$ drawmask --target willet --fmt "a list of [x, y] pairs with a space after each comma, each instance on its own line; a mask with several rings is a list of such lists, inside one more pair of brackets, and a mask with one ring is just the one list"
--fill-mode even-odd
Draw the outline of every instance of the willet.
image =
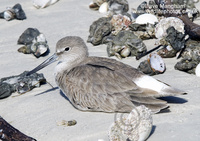
[[57, 84], [62, 91], [68, 98], [73, 106], [78, 109], [84, 111], [92, 111], [115, 112], [129, 112], [136, 106], [140, 105], [144, 105], [152, 110], [152, 112], [156, 113], [163, 109], [168, 108], [167, 102], [156, 98], [166, 96], [172, 96], [180, 94], [184, 94], [184, 92], [159, 81], [150, 76], [146, 75], [134, 68], [130, 66], [113, 59], [100, 57], [89, 57], [87, 47], [84, 41], [80, 37], [74, 36], [68, 36], [58, 41], [56, 45], [56, 53], [55, 53], [45, 61], [37, 67], [28, 73], [29, 74], [36, 72], [50, 64], [58, 60], [59, 61], [55, 69], [55, 79]]

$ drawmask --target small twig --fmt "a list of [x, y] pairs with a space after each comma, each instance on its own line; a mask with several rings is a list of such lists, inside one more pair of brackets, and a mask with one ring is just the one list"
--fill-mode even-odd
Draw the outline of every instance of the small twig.
[[181, 49], [177, 57], [177, 59], [179, 59], [184, 51], [185, 49], [185, 47]]
[[50, 85], [52, 88], [53, 89], [54, 88], [53, 85], [51, 85], [47, 80], [46, 83]]
[[140, 55], [136, 56], [136, 60], [138, 60], [145, 56], [158, 49], [163, 45], [160, 45], [156, 47]]

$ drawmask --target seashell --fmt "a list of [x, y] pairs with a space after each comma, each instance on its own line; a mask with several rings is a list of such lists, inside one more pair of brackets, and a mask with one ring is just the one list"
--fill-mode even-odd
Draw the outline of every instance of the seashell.
[[169, 45], [165, 47], [159, 50], [158, 50], [157, 54], [158, 52], [158, 56], [159, 55], [163, 58], [172, 58], [176, 56], [177, 51], [176, 51]]
[[8, 21], [14, 19], [15, 15], [13, 11], [11, 10], [6, 10], [6, 12], [5, 10], [3, 14], [4, 14], [3, 18], [4, 16], [4, 19]]
[[112, 34], [117, 35], [119, 31], [124, 30], [128, 30], [129, 25], [132, 23], [130, 18], [128, 16], [119, 14], [117, 15], [113, 15], [112, 19], [111, 20], [111, 24], [113, 27], [113, 29]]
[[136, 19], [135, 23], [142, 24], [148, 24], [146, 23], [154, 24], [158, 22], [158, 19], [155, 15], [151, 14], [143, 14], [139, 16], [136, 18]]
[[103, 14], [107, 13], [108, 11], [108, 4], [109, 3], [105, 2], [99, 7], [99, 12]]
[[40, 8], [44, 8], [48, 6], [52, 5], [58, 1], [60, 0], [32, 0], [33, 6], [39, 9]]
[[94, 10], [98, 10], [99, 8], [99, 7], [96, 3], [92, 2], [90, 2], [89, 7], [90, 9]]
[[196, 76], [199, 77], [200, 77], [200, 62], [196, 67], [195, 72]]
[[138, 68], [136, 68], [146, 74], [150, 75], [154, 75], [164, 73], [164, 72], [166, 69], [165, 64], [162, 58], [163, 57], [161, 57], [157, 54], [155, 53], [153, 53], [149, 55], [147, 60], [145, 60], [139, 64]]
[[18, 52], [21, 52], [25, 54], [29, 54], [31, 53], [38, 58], [39, 57], [42, 55], [44, 55], [47, 51], [48, 53], [49, 48], [47, 44], [46, 38], [45, 38], [44, 34], [40, 33], [36, 28], [29, 28], [25, 30], [22, 34], [18, 40], [18, 44], [22, 44], [26, 45], [18, 49]]
[[167, 29], [172, 26], [179, 32], [181, 32], [183, 34], [185, 33], [184, 26], [184, 25], [183, 21], [178, 18], [174, 17], [167, 17], [169, 18], [165, 18], [161, 20], [160, 21], [156, 26], [155, 30], [155, 34], [156, 38], [160, 39], [166, 36], [167, 36]]
[[37, 39], [36, 37], [37, 42], [47, 42], [44, 34], [40, 33], [37, 37]]
[[148, 60], [150, 63], [150, 65], [153, 71], [156, 72], [160, 72], [160, 73], [164, 72], [166, 68], [165, 69], [165, 64], [162, 58], [162, 57], [155, 53], [151, 53], [153, 54], [150, 54]]
[[30, 48], [31, 48], [31, 53], [35, 54], [33, 55], [36, 56], [37, 58], [46, 53], [48, 49], [48, 45], [46, 43], [40, 42], [35, 42], [37, 43], [33, 43]]
[[123, 23], [124, 27], [128, 28], [131, 23], [132, 23], [130, 18], [128, 16], [124, 15], [123, 18]]
[[135, 108], [131, 111], [129, 115], [122, 114], [119, 118], [117, 118], [115, 122], [110, 126], [108, 135], [110, 141], [123, 141], [127, 140], [136, 141], [142, 141], [146, 140], [149, 136], [152, 129], [153, 120], [151, 111], [143, 105], [142, 105]]
[[125, 58], [129, 56], [131, 52], [131, 51], [130, 47], [125, 46], [121, 47], [123, 48], [120, 53], [121, 56]]
[[120, 52], [122, 48], [121, 46], [117, 45], [115, 46], [113, 46], [113, 51], [116, 52]]
[[63, 126], [61, 125], [68, 126], [73, 126], [77, 124], [77, 121], [75, 120], [65, 121], [67, 120], [61, 120], [63, 121], [58, 121], [57, 124], [59, 126]]
[[19, 48], [18, 51], [19, 52], [26, 54], [31, 54], [32, 52], [30, 47], [26, 46], [23, 46]]
[[10, 7], [5, 10], [5, 11], [0, 13], [0, 18], [3, 18], [7, 20], [7, 21], [11, 20], [15, 18], [15, 19], [22, 20], [26, 19], [26, 16], [20, 4], [18, 4], [14, 5], [11, 9]]

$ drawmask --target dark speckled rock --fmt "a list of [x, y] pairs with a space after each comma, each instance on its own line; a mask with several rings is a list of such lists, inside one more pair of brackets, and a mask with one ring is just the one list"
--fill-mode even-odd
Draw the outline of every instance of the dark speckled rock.
[[103, 17], [101, 18], [100, 18], [92, 23], [92, 25], [91, 25], [89, 30], [90, 34], [88, 37], [87, 43], [88, 42], [94, 44], [92, 45], [97, 45], [101, 44], [104, 37], [109, 35], [110, 34], [112, 30], [112, 26], [110, 21], [112, 17]]
[[168, 28], [167, 31], [167, 36], [165, 38], [166, 41], [169, 42], [172, 47], [175, 51], [179, 51], [184, 48], [185, 42], [185, 34], [182, 33], [177, 31], [174, 27], [172, 27], [172, 26]]
[[181, 55], [182, 59], [175, 65], [175, 69], [189, 73], [195, 74], [195, 70], [196, 66], [200, 63], [200, 43], [199, 41], [189, 40], [186, 43], [186, 47], [184, 51]]
[[199, 63], [195, 61], [190, 58], [184, 58], [182, 59], [180, 60], [182, 61], [177, 62], [176, 66], [175, 64], [175, 69], [186, 72], [191, 74], [195, 74], [195, 69], [198, 64]]
[[26, 15], [22, 8], [23, 7], [19, 4], [14, 5], [11, 9], [10, 7], [6, 10], [0, 13], [0, 18], [3, 18], [7, 20], [7, 21], [15, 19], [22, 20], [26, 19]]
[[155, 38], [155, 25], [151, 24], [147, 23], [149, 24], [140, 24], [134, 23], [129, 25], [130, 31], [131, 29], [134, 33], [136, 35], [140, 38], [144, 40], [146, 39], [150, 39]]
[[137, 69], [140, 71], [141, 71], [146, 74], [150, 75], [150, 76], [155, 74], [155, 73], [152, 69], [149, 62], [147, 61], [149, 60], [144, 60], [146, 61], [142, 61], [139, 65]]
[[26, 71], [19, 75], [13, 76], [2, 78], [0, 80], [0, 99], [3, 98], [5, 98], [9, 96], [14, 92], [16, 91], [21, 94], [29, 91], [36, 87], [38, 87], [42, 84], [46, 83], [46, 79], [44, 78], [43, 74], [34, 73], [30, 75], [26, 76], [27, 72], [28, 71]]
[[38, 29], [34, 28], [29, 28], [25, 30], [19, 38], [17, 42], [19, 43], [17, 44], [21, 44], [26, 45], [21, 47], [18, 49], [18, 53], [19, 52], [26, 54], [32, 54], [36, 57], [38, 58], [38, 57], [47, 55], [49, 52], [49, 48], [45, 37], [44, 34], [40, 33]]
[[21, 20], [27, 19], [26, 18], [26, 16], [24, 11], [23, 10], [21, 5], [19, 4], [15, 4], [17, 5], [14, 5], [12, 9], [13, 9], [15, 13], [16, 19]]
[[173, 27], [172, 26], [167, 29], [167, 36], [165, 37], [164, 38], [161, 42], [162, 42], [163, 48], [159, 49], [158, 52], [159, 55], [164, 58], [170, 58], [175, 57], [177, 53], [181, 50], [185, 48], [185, 44], [186, 42], [185, 38], [185, 34], [182, 33], [178, 31]]
[[129, 5], [127, 0], [109, 0], [109, 11], [113, 14], [122, 14], [127, 13], [129, 9]]
[[200, 41], [190, 40], [188, 40], [185, 45], [186, 45], [186, 47], [184, 51], [181, 55], [183, 58], [190, 58], [195, 61], [200, 62]]
[[[142, 54], [147, 51], [147, 49], [145, 45], [142, 40], [135, 35], [132, 31], [127, 31], [129, 30], [123, 31], [122, 29], [117, 35], [113, 37], [113, 40], [108, 43], [107, 50], [108, 56], [112, 56], [116, 55], [118, 57], [137, 56], [141, 54]], [[126, 49], [127, 53], [127, 55], [123, 56], [122, 55], [124, 49]], [[130, 54], [128, 54], [128, 49], [130, 49]], [[111, 39], [110, 37], [109, 39]]]
[[26, 44], [31, 44], [36, 37], [40, 34], [39, 30], [35, 28], [27, 28], [22, 34], [19, 38], [17, 42], [19, 44], [28, 45]]

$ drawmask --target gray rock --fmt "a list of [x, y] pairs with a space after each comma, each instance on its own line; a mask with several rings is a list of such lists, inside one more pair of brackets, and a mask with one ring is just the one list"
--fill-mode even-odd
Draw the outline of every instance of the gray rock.
[[26, 71], [19, 75], [13, 76], [2, 78], [0, 80], [0, 99], [3, 98], [5, 98], [11, 95], [12, 93], [18, 91], [16, 92], [21, 93], [19, 94], [25, 93], [31, 90], [36, 87], [38, 87], [42, 84], [46, 83], [46, 79], [44, 78], [43, 74], [34, 73], [30, 75], [27, 76], [26, 74], [29, 73]]

